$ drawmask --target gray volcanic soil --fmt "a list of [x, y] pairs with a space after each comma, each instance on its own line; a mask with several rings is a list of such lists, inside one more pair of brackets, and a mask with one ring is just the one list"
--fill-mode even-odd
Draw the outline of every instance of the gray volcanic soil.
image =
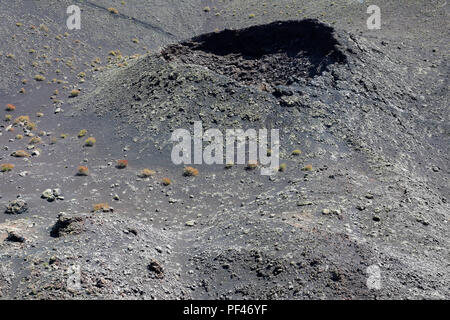
[[[135, 1], [133, 5], [121, 5], [119, 1], [80, 1], [84, 14], [82, 30], [65, 35], [61, 16], [69, 2], [46, 1], [2, 4], [0, 32], [13, 37], [2, 37], [0, 58], [4, 76], [0, 82], [1, 114], [27, 115], [38, 125], [33, 131], [5, 122], [1, 130], [1, 163], [14, 163], [12, 172], [1, 173], [0, 201], [5, 205], [19, 196], [28, 203], [28, 211], [16, 215], [0, 214], [0, 294], [2, 298], [89, 299], [96, 298], [119, 299], [249, 299], [449, 299], [449, 244], [448, 240], [449, 144], [447, 5], [442, 1], [381, 1], [383, 29], [369, 32], [365, 27], [366, 5], [355, 1], [278, 1], [263, 3], [256, 1], [187, 1], [183, 2]], [[280, 128], [281, 161], [288, 169], [268, 178], [237, 164], [228, 170], [221, 166], [195, 166], [201, 172], [195, 177], [183, 177], [183, 167], [171, 164], [170, 132], [178, 128], [192, 129], [193, 122], [201, 120], [205, 128]], [[23, 159], [10, 157], [11, 152], [26, 148], [31, 135], [42, 135], [42, 142], [29, 148], [29, 153], [39, 148], [39, 155]], [[381, 289], [369, 289], [367, 268], [377, 264], [381, 273]], [[67, 285], [71, 266], [81, 267], [81, 288], [75, 289]], [[40, 198], [43, 190], [60, 188], [64, 199], [49, 202]], [[112, 212], [90, 212], [95, 203], [108, 203], [115, 208]], [[143, 167], [157, 171], [151, 179], [136, 176]], [[78, 165], [89, 166], [89, 177], [75, 176]], [[114, 167], [117, 159], [129, 159], [129, 167], [121, 170]], [[94, 136], [98, 142], [92, 148], [82, 146], [88, 136]], [[2, 110], [8, 102], [18, 106], [13, 113]], [[77, 98], [67, 98], [74, 87], [82, 90]], [[38, 72], [47, 78], [42, 83], [32, 80]], [[89, 131], [85, 138], [76, 137], [81, 128]], [[173, 180], [170, 186], [160, 184], [164, 176]], [[107, 13], [110, 6], [118, 7], [119, 15]], [[293, 149], [302, 149], [301, 156], [292, 156]], [[50, 30], [38, 26], [44, 22]], [[17, 93], [24, 86], [25, 94]]]

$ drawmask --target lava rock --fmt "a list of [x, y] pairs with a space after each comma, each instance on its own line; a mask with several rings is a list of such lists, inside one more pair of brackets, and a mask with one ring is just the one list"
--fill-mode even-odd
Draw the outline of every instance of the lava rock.
[[17, 199], [12, 201], [8, 204], [8, 205], [5, 211], [6, 214], [15, 214], [13, 215], [25, 213], [28, 209], [28, 205], [27, 202], [22, 199]]
[[71, 234], [77, 234], [81, 233], [84, 229], [84, 224], [87, 216], [82, 214], [80, 215], [71, 215], [64, 213], [60, 213], [56, 222], [53, 226], [50, 233], [51, 237], [60, 237], [64, 235]]

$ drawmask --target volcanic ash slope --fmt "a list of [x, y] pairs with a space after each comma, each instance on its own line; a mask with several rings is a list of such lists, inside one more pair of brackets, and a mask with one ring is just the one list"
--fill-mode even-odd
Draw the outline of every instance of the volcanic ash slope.
[[[252, 176], [265, 191], [248, 187], [238, 196], [252, 198], [248, 205], [216, 211], [217, 204], [199, 195], [209, 207], [198, 208], [203, 217], [202, 225], [177, 234], [185, 251], [179, 255], [186, 269], [193, 268], [188, 279], [203, 283], [189, 294], [194, 297], [313, 298], [440, 298], [449, 296], [448, 262], [443, 262], [441, 257], [448, 256], [447, 224], [449, 209], [445, 193], [448, 188], [448, 158], [442, 150], [448, 149], [448, 125], [432, 115], [425, 117], [417, 97], [425, 90], [417, 75], [407, 72], [408, 56], [399, 56], [387, 47], [380, 47], [361, 37], [334, 29], [315, 20], [279, 22], [237, 30], [228, 30], [204, 35], [164, 48], [160, 52], [137, 59], [128, 66], [111, 70], [98, 76], [96, 89], [75, 101], [73, 115], [94, 113], [106, 122], [113, 121], [119, 138], [136, 134], [165, 152], [170, 154], [169, 139], [172, 131], [179, 128], [192, 129], [194, 121], [202, 121], [204, 128], [280, 128], [281, 156], [291, 169], [270, 179]], [[231, 192], [248, 181], [247, 171], [243, 170], [222, 183], [216, 191]], [[292, 150], [300, 147], [303, 152], [302, 164], [291, 156]], [[313, 164], [313, 172], [307, 173], [299, 169], [308, 162]], [[286, 183], [277, 189], [277, 180]], [[382, 285], [367, 285], [371, 280]], [[167, 163], [168, 169], [179, 170]]]

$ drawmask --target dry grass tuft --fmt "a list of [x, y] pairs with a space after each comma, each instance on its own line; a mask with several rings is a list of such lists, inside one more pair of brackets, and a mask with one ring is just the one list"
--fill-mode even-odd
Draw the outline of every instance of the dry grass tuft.
[[225, 168], [227, 169], [231, 169], [234, 165], [234, 163], [233, 162], [229, 162], [225, 164]]
[[188, 177], [191, 176], [197, 176], [199, 173], [198, 169], [188, 166], [184, 168], [184, 170], [183, 175]]
[[73, 89], [71, 92], [69, 97], [73, 98], [78, 96], [80, 94], [80, 90], [76, 89]]
[[84, 137], [87, 133], [88, 131], [85, 129], [84, 129], [80, 130], [80, 132], [78, 133], [78, 137], [80, 138]]
[[96, 142], [96, 139], [93, 137], [88, 138], [85, 142], [85, 146], [90, 147], [94, 146]]
[[110, 207], [109, 204], [105, 203], [97, 203], [99, 204], [94, 204], [93, 206], [93, 210], [91, 211], [95, 212], [100, 211], [106, 212], [110, 211]]
[[246, 170], [253, 170], [257, 168], [259, 164], [258, 161], [254, 160], [249, 160], [246, 166]]
[[171, 179], [167, 178], [163, 178], [161, 181], [161, 182], [164, 186], [168, 186], [172, 184], [172, 183]]
[[156, 174], [157, 173], [153, 170], [145, 168], [146, 169], [144, 169], [137, 175], [142, 178], [147, 178], [152, 176]]
[[23, 115], [22, 115], [18, 117], [14, 120], [14, 124], [25, 123], [31, 122], [30, 121], [30, 120], [29, 116]]
[[14, 111], [16, 110], [16, 106], [15, 106], [11, 104], [7, 104], [6, 109], [6, 111], [10, 111], [8, 112]]
[[29, 144], [31, 145], [38, 144], [42, 142], [42, 139], [39, 137], [35, 137], [37, 136], [33, 137], [29, 140]]
[[11, 155], [11, 156], [19, 158], [25, 158], [30, 157], [30, 154], [23, 150], [18, 150], [14, 152]]
[[34, 80], [39, 81], [44, 81], [46, 78], [42, 75], [35, 75], [34, 78]]
[[128, 160], [117, 160], [116, 167], [116, 168], [121, 169], [123, 169], [127, 167], [128, 165]]
[[118, 9], [114, 8], [115, 7], [111, 7], [107, 9], [110, 13], [114, 14], [118, 14], [119, 13]]
[[13, 171], [11, 170], [15, 167], [14, 165], [9, 163], [5, 163], [0, 166], [0, 171], [2, 172], [6, 172]]
[[77, 174], [75, 175], [80, 176], [87, 176], [89, 175], [89, 171], [88, 167], [84, 166], [79, 166], [77, 170]]
[[35, 129], [36, 128], [36, 124], [32, 122], [28, 122], [26, 125], [26, 129], [27, 129], [31, 131]]

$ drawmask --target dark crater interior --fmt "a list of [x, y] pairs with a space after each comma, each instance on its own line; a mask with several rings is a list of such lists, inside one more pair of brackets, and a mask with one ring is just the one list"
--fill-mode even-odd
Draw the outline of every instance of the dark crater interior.
[[279, 85], [289, 85], [295, 82], [300, 82], [320, 74], [331, 64], [347, 62], [345, 56], [338, 48], [338, 43], [333, 33], [334, 29], [315, 20], [275, 22], [270, 24], [257, 26], [239, 30], [225, 30], [221, 32], [206, 34], [181, 43], [169, 46], [162, 51], [162, 56], [169, 61], [179, 60], [185, 63], [201, 65], [221, 74], [229, 76], [247, 85], [260, 85], [266, 83], [274, 86]]

